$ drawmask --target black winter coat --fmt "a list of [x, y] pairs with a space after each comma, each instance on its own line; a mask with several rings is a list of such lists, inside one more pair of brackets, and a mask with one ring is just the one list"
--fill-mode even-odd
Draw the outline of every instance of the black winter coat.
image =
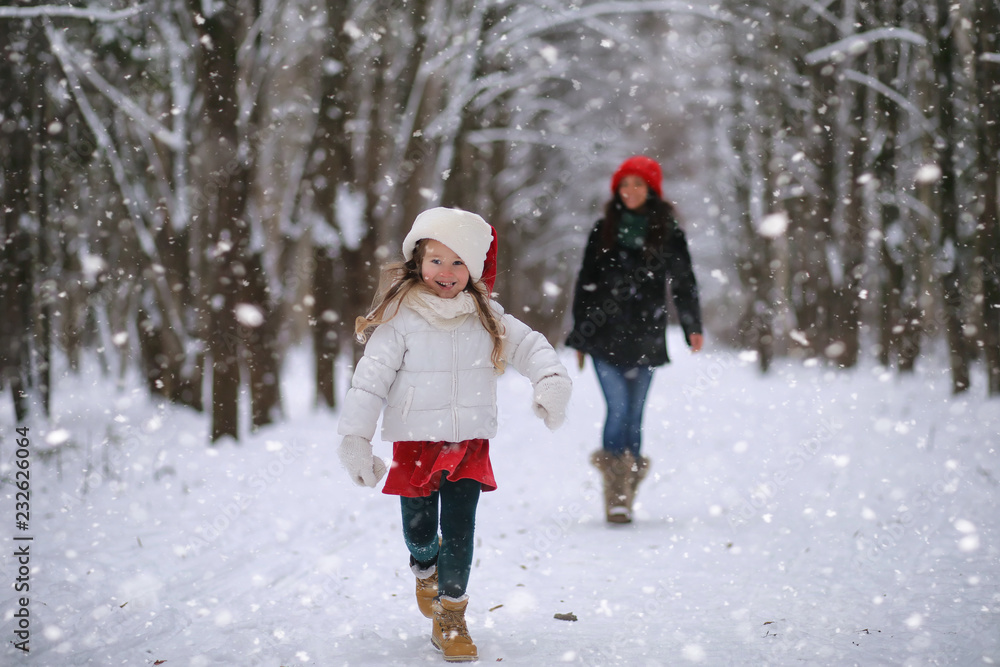
[[662, 247], [656, 248], [627, 248], [617, 244], [609, 251], [602, 249], [600, 220], [594, 227], [589, 237], [575, 288], [573, 307], [574, 324], [566, 345], [624, 368], [643, 366], [659, 366], [669, 362], [666, 341], [668, 283], [686, 339], [702, 331], [698, 291], [685, 235], [673, 220]]

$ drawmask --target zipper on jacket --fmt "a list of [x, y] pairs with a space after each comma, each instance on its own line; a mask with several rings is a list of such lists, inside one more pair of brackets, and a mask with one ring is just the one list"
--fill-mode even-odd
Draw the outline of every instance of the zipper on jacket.
[[457, 404], [458, 398], [458, 355], [457, 330], [451, 330], [452, 344], [452, 400], [451, 400], [453, 416], [453, 427], [454, 431], [452, 441], [459, 442], [459, 413]]
[[414, 396], [415, 388], [411, 386], [407, 390], [404, 399], [401, 412], [403, 422], [405, 422], [408, 416]]

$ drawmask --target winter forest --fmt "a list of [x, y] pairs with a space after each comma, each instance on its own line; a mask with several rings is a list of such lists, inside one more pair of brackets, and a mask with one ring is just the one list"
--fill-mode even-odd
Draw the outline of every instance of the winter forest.
[[[0, 1], [0, 495], [2, 664], [42, 665], [179, 664], [195, 666], [441, 664], [415, 607], [398, 503], [350, 483], [334, 452], [345, 390], [361, 351], [353, 330], [417, 213], [439, 205], [479, 212], [499, 233], [499, 303], [553, 343], [573, 379], [573, 394], [563, 429], [549, 433], [532, 414], [523, 377], [498, 378], [501, 429], [493, 444], [499, 491], [480, 502], [468, 617], [483, 661], [530, 665], [968, 665], [1000, 662], [1000, 517], [1000, 67], [1000, 0], [489, 0], [75, 0]], [[658, 160], [691, 249], [705, 328], [705, 351], [689, 354], [678, 327], [668, 329], [672, 362], [653, 379], [642, 434], [653, 465], [628, 528], [605, 526], [590, 452], [598, 444], [605, 407], [595, 375], [565, 346], [573, 289], [588, 234], [608, 198], [614, 166], [638, 153]]]
[[[20, 420], [50, 410], [53, 357], [62, 354], [75, 369], [82, 355], [95, 354], [109, 378], [139, 369], [151, 393], [211, 414], [213, 441], [283, 419], [278, 378], [289, 347], [309, 344], [315, 359], [315, 401], [336, 406], [331, 360], [360, 350], [352, 341], [352, 320], [370, 304], [380, 264], [397, 257], [399, 241], [416, 213], [435, 204], [477, 210], [501, 232], [499, 293], [507, 308], [559, 344], [583, 240], [608, 195], [607, 176], [622, 157], [643, 152], [664, 163], [666, 195], [676, 202], [695, 253], [708, 332], [717, 344], [755, 351], [761, 371], [788, 354], [846, 370], [867, 356], [900, 373], [912, 372], [925, 346], [946, 342], [954, 391], [1000, 392], [1000, 242], [998, 236], [1000, 165], [1000, 3], [938, 0], [725, 0], [709, 5], [663, 0], [587, 3], [403, 1], [301, 3], [294, 0], [153, 1], [141, 4], [16, 2], [0, 8], [3, 250], [0, 376]], [[970, 364], [987, 367], [987, 387], [970, 387]], [[247, 392], [251, 424], [239, 424], [237, 402]]]

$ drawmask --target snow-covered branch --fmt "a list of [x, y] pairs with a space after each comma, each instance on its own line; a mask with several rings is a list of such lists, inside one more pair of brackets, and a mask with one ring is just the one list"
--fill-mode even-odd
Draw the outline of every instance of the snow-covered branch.
[[[162, 16], [157, 16], [155, 21], [168, 49], [167, 61], [169, 65], [171, 102], [172, 108], [185, 109], [190, 106], [193, 95], [192, 75], [186, 66], [189, 61], [191, 48], [188, 41], [184, 39], [177, 24]], [[188, 155], [189, 147], [186, 141], [176, 150], [173, 162], [173, 196], [171, 200], [170, 220], [176, 229], [188, 224], [190, 213], [190, 202], [188, 198]], [[189, 132], [187, 114], [177, 113], [172, 115], [172, 131], [176, 136], [187, 137]]]
[[77, 7], [54, 5], [45, 5], [30, 7], [0, 7], [0, 19], [9, 18], [75, 18], [95, 22], [107, 22], [124, 20], [140, 14], [146, 7], [140, 4], [121, 10], [108, 10], [100, 8]]
[[885, 96], [907, 111], [917, 120], [917, 124], [930, 134], [936, 130], [934, 124], [924, 116], [921, 110], [903, 95], [894, 89], [882, 83], [878, 79], [854, 70], [847, 70], [844, 74], [845, 78], [865, 86]]
[[797, 0], [801, 5], [806, 7], [818, 16], [822, 18], [835, 27], [839, 27], [842, 23], [841, 19], [831, 12], [824, 6], [814, 0]]
[[865, 52], [872, 43], [882, 40], [895, 40], [908, 42], [920, 46], [926, 46], [927, 42], [925, 37], [908, 29], [895, 27], [885, 27], [849, 36], [809, 53], [805, 57], [806, 64], [813, 65], [829, 60], [840, 55], [855, 55]]
[[183, 144], [183, 138], [166, 128], [142, 109], [131, 99], [122, 93], [95, 71], [89, 60], [81, 54], [74, 52], [66, 42], [61, 31], [55, 29], [47, 31], [53, 51], [65, 68], [71, 68], [80, 74], [117, 107], [147, 130], [149, 134], [155, 136], [173, 150], [178, 150]]
[[505, 128], [486, 128], [470, 132], [468, 136], [469, 143], [473, 145], [483, 145], [497, 142], [513, 144], [531, 144], [548, 148], [559, 148], [566, 151], [575, 153], [586, 152], [592, 149], [592, 145], [587, 141], [587, 137], [582, 137], [539, 132], [530, 132], [523, 129]]
[[[76, 101], [78, 109], [94, 136], [98, 146], [103, 150], [114, 178], [123, 196], [123, 203], [128, 210], [139, 245], [152, 263], [161, 264], [155, 241], [146, 224], [146, 214], [151, 210], [150, 199], [144, 188], [128, 178], [125, 166], [107, 129], [87, 97], [77, 76], [77, 70], [67, 59], [70, 52], [65, 48], [57, 48], [57, 44], [63, 45], [61, 32], [47, 24], [45, 28], [46, 35], [53, 46], [53, 52], [66, 76], [68, 87]], [[188, 339], [182, 318], [173, 305], [172, 293], [163, 275], [157, 272], [154, 283], [167, 305], [164, 310], [172, 328], [185, 346]]]
[[685, 14], [699, 16], [718, 22], [732, 23], [733, 19], [716, 5], [708, 5], [704, 6], [676, 0], [664, 0], [644, 1], [640, 0], [622, 1], [609, 0], [582, 7], [576, 7], [554, 12], [526, 12], [524, 16], [505, 24], [501, 24], [502, 29], [486, 50], [487, 56], [492, 57], [501, 50], [535, 36], [597, 17], [647, 13]]

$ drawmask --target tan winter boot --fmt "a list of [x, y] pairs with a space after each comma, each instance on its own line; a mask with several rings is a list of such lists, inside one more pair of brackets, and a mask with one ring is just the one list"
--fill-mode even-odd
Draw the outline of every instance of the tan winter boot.
[[[418, 608], [426, 618], [433, 618], [434, 614], [433, 607], [434, 598], [437, 596], [438, 590], [437, 555], [433, 563], [425, 568], [422, 568], [411, 554], [410, 559], [410, 567], [416, 579], [416, 586], [415, 591]], [[438, 535], [438, 547], [440, 552], [442, 540]]]
[[591, 456], [591, 463], [602, 473], [603, 479], [606, 519], [610, 523], [631, 523], [631, 509], [627, 502], [629, 483], [629, 477], [633, 461], [611, 453], [603, 449], [594, 452]]
[[415, 591], [418, 609], [427, 618], [434, 618], [434, 599], [437, 595], [438, 591], [438, 577], [436, 565], [431, 566], [425, 570], [420, 569], [419, 566], [411, 565], [411, 568], [415, 575], [416, 579], [416, 587]]
[[468, 598], [464, 596], [458, 600], [444, 596], [435, 601], [432, 635], [431, 639], [434, 646], [442, 652], [446, 662], [466, 662], [478, 660], [478, 651], [468, 631], [465, 619], [465, 613], [468, 603]]
[[624, 456], [627, 466], [625, 496], [624, 503], [631, 514], [636, 493], [638, 486], [648, 473], [650, 462], [648, 458], [641, 455], [637, 457], [630, 452], [626, 452]]

